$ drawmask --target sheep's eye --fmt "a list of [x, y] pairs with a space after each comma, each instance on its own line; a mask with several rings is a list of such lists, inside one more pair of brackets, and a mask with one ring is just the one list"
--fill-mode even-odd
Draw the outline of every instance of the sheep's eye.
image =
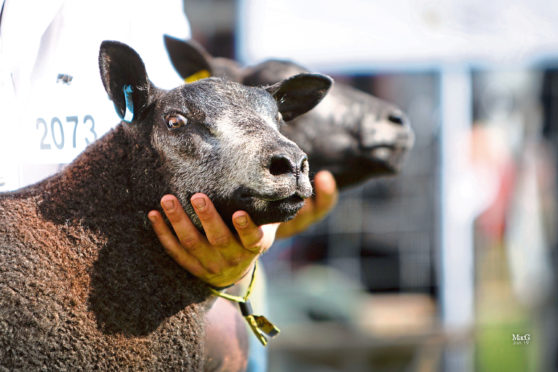
[[166, 123], [168, 128], [171, 129], [175, 129], [179, 128], [183, 126], [187, 123], [187, 118], [184, 116], [180, 114], [171, 114], [166, 117]]

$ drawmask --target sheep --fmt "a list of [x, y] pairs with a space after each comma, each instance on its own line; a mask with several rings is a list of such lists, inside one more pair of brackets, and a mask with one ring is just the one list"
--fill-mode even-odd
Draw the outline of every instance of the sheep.
[[[102, 82], [122, 121], [60, 172], [36, 184], [0, 196], [0, 370], [203, 370], [209, 351], [204, 344], [204, 316], [215, 300], [207, 286], [178, 266], [162, 249], [146, 218], [147, 212], [156, 208], [162, 195], [169, 193], [177, 195], [197, 227], [201, 226], [188, 201], [195, 192], [207, 193], [227, 222], [236, 209], [246, 210], [258, 224], [283, 221], [292, 218], [312, 192], [306, 155], [292, 142], [279, 133], [278, 126], [310, 109], [320, 101], [333, 82], [328, 76], [314, 74], [300, 74], [265, 88], [248, 87], [218, 78], [209, 78], [167, 91], [155, 87], [149, 79], [140, 56], [130, 46], [114, 41], [101, 43], [99, 58]], [[238, 338], [238, 350], [225, 351], [236, 354], [237, 364], [220, 366], [229, 370], [242, 370], [245, 366], [247, 344], [244, 325], [237, 311], [231, 307], [231, 313], [222, 314], [229, 323], [229, 334]]]
[[[340, 189], [351, 187], [362, 183], [371, 177], [394, 174], [400, 170], [406, 153], [412, 148], [414, 140], [413, 132], [405, 115], [400, 109], [389, 103], [344, 84], [336, 83], [321, 103], [313, 110], [297, 118], [288, 126], [281, 128], [282, 133], [299, 145], [308, 155], [313, 170], [327, 169], [332, 172]], [[254, 66], [244, 67], [229, 59], [211, 56], [206, 50], [194, 41], [185, 41], [165, 35], [165, 45], [172, 63], [179, 74], [185, 79], [201, 71], [207, 71], [210, 75], [222, 77], [251, 86], [274, 83], [293, 74], [307, 72], [307, 69], [289, 61], [269, 60]]]

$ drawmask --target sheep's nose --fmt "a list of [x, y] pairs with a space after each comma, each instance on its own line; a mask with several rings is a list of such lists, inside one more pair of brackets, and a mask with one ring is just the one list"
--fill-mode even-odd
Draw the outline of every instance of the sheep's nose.
[[308, 164], [307, 155], [303, 154], [290, 155], [285, 153], [283, 153], [272, 155], [269, 166], [269, 170], [271, 174], [275, 176], [292, 174], [297, 176], [301, 173], [308, 173]]
[[400, 111], [399, 110], [395, 110], [388, 113], [387, 118], [388, 121], [394, 124], [401, 125], [403, 126], [407, 124], [407, 119], [405, 115]]

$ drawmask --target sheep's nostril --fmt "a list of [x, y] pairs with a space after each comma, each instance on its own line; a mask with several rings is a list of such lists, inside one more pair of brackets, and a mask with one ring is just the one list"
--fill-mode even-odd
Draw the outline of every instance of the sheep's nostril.
[[402, 113], [397, 112], [393, 112], [388, 115], [387, 119], [391, 122], [395, 124], [402, 125], [404, 125], [406, 120], [405, 119]]
[[269, 168], [270, 173], [275, 176], [292, 173], [296, 172], [295, 166], [289, 158], [285, 155], [281, 154], [282, 155], [274, 155], [271, 160]]

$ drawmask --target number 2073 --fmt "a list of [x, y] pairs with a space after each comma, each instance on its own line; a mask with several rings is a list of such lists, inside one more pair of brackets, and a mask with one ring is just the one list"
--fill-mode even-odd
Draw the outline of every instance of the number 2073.
[[40, 150], [51, 150], [53, 144], [57, 149], [61, 150], [70, 145], [70, 141], [69, 137], [71, 136], [71, 144], [72, 148], [78, 147], [78, 140], [80, 147], [83, 143], [81, 139], [85, 140], [85, 144], [88, 145], [97, 139], [97, 134], [95, 131], [95, 123], [94, 118], [90, 115], [85, 115], [81, 121], [78, 116], [66, 116], [64, 124], [59, 117], [53, 117], [49, 122], [42, 118], [37, 118], [36, 123], [36, 129], [42, 132], [42, 136], [40, 142]]

